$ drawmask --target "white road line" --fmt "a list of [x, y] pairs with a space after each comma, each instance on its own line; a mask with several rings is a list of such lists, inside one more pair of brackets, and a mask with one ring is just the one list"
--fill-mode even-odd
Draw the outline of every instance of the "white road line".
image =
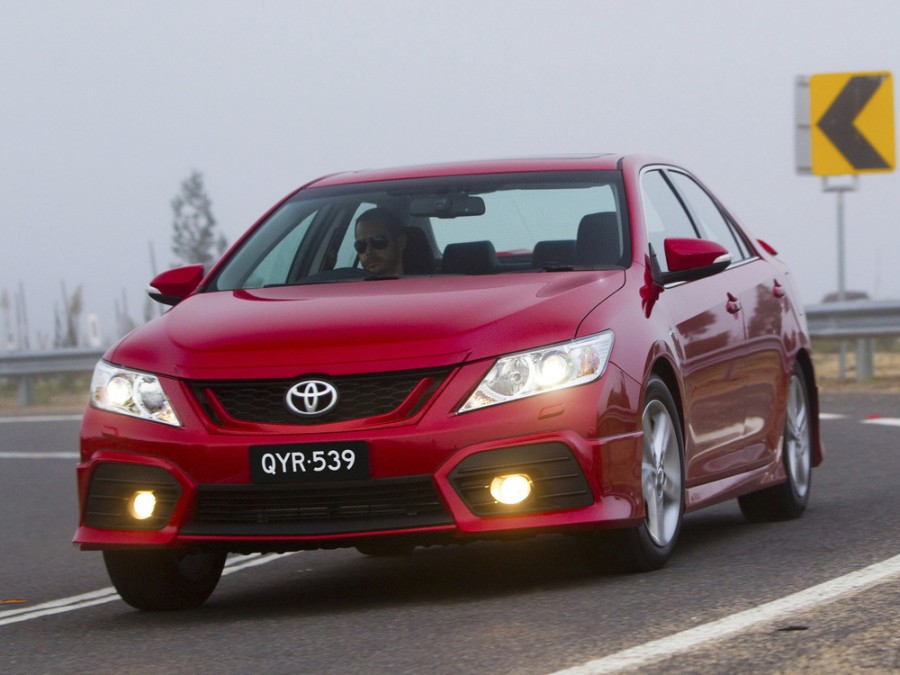
[[895, 418], [880, 417], [867, 419], [861, 421], [865, 424], [885, 425], [890, 426], [900, 426], [900, 418]]
[[[108, 587], [99, 590], [62, 599], [50, 601], [31, 607], [24, 607], [8, 610], [0, 611], [0, 626], [31, 620], [50, 615], [68, 612], [114, 601], [120, 599], [114, 588]], [[223, 571], [223, 576], [249, 568], [266, 564], [275, 561], [293, 553], [263, 555], [258, 553], [248, 555], [236, 556], [229, 558]]]
[[839, 599], [900, 577], [900, 555], [763, 605], [653, 641], [577, 666], [556, 672], [552, 675], [596, 675], [643, 667], [685, 651], [725, 638], [763, 623], [772, 621], [788, 614], [807, 610]]
[[0, 417], [0, 424], [5, 423], [39, 423], [65, 421], [81, 421], [83, 416], [80, 414], [73, 414], [69, 415], [55, 415], [33, 416], [14, 416]]
[[75, 452], [32, 452], [22, 451], [14, 452], [0, 452], [0, 459], [79, 459], [79, 453]]
[[828, 413], [819, 413], [819, 420], [826, 420], [845, 419], [847, 415]]

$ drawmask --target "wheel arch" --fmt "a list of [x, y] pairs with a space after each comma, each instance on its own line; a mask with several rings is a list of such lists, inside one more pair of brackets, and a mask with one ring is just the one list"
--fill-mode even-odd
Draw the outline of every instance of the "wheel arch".
[[812, 437], [812, 465], [817, 466], [821, 464], [824, 458], [824, 449], [821, 441], [819, 419], [820, 410], [819, 406], [818, 387], [816, 381], [814, 368], [811, 355], [808, 350], [802, 349], [797, 352], [795, 362], [802, 372], [807, 390], [810, 409], [810, 417]]
[[655, 375], [661, 379], [668, 389], [674, 401], [678, 415], [678, 423], [682, 434], [682, 438], [686, 438], [685, 433], [685, 417], [681, 385], [673, 366], [666, 358], [659, 356], [650, 369], [647, 379]]

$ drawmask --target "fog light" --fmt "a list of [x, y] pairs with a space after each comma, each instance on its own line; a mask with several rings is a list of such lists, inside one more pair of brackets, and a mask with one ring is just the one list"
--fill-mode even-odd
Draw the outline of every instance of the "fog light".
[[139, 520], [145, 520], [153, 515], [156, 505], [156, 498], [152, 491], [138, 491], [133, 496], [129, 505], [129, 512], [132, 517]]
[[519, 504], [528, 498], [532, 492], [533, 486], [531, 479], [527, 475], [521, 474], [511, 474], [513, 475], [498, 476], [493, 479], [490, 486], [490, 493], [495, 500], [500, 503], [510, 505]]

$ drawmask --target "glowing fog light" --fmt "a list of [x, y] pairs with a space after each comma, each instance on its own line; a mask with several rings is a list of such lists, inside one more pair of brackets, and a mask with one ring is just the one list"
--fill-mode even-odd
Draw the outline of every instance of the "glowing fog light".
[[144, 520], [151, 517], [154, 513], [157, 501], [155, 496], [152, 491], [138, 491], [133, 496], [129, 505], [129, 512], [132, 517], [139, 520]]
[[503, 504], [512, 505], [521, 503], [529, 497], [532, 491], [533, 487], [531, 479], [527, 475], [521, 474], [511, 474], [513, 475], [498, 476], [493, 479], [490, 486], [490, 492], [493, 498], [498, 502]]

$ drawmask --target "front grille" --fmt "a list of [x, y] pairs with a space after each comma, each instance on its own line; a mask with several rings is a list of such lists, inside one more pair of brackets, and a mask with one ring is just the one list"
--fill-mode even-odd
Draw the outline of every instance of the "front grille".
[[221, 424], [210, 399], [215, 399], [231, 418], [244, 422], [277, 424], [310, 425], [339, 422], [390, 414], [406, 403], [400, 414], [404, 417], [412, 416], [422, 409], [450, 371], [434, 370], [325, 378], [338, 389], [339, 401], [336, 407], [325, 415], [313, 418], [304, 418], [290, 411], [285, 404], [286, 393], [301, 378], [258, 381], [213, 381], [192, 383], [195, 394], [203, 407], [214, 421]]
[[[451, 483], [473, 513], [480, 516], [519, 514], [585, 507], [593, 503], [593, 496], [583, 471], [569, 448], [561, 442], [549, 442], [483, 452], [472, 455], [462, 462], [451, 474]], [[496, 502], [490, 494], [490, 484], [494, 477], [516, 473], [526, 474], [531, 478], [533, 485], [533, 494], [519, 505], [506, 505]]]
[[[106, 462], [96, 467], [92, 474], [85, 507], [84, 522], [86, 526], [104, 529], [154, 530], [162, 528], [168, 521], [181, 493], [181, 486], [169, 472], [159, 467], [136, 464]], [[157, 500], [154, 515], [144, 520], [137, 520], [129, 514], [129, 503], [137, 491], [152, 491]]]
[[308, 536], [402, 529], [447, 525], [454, 523], [436, 492], [430, 475], [412, 477], [326, 484], [260, 486], [256, 485], [202, 485], [198, 487], [197, 501], [192, 520], [181, 530], [184, 535], [235, 536]]

